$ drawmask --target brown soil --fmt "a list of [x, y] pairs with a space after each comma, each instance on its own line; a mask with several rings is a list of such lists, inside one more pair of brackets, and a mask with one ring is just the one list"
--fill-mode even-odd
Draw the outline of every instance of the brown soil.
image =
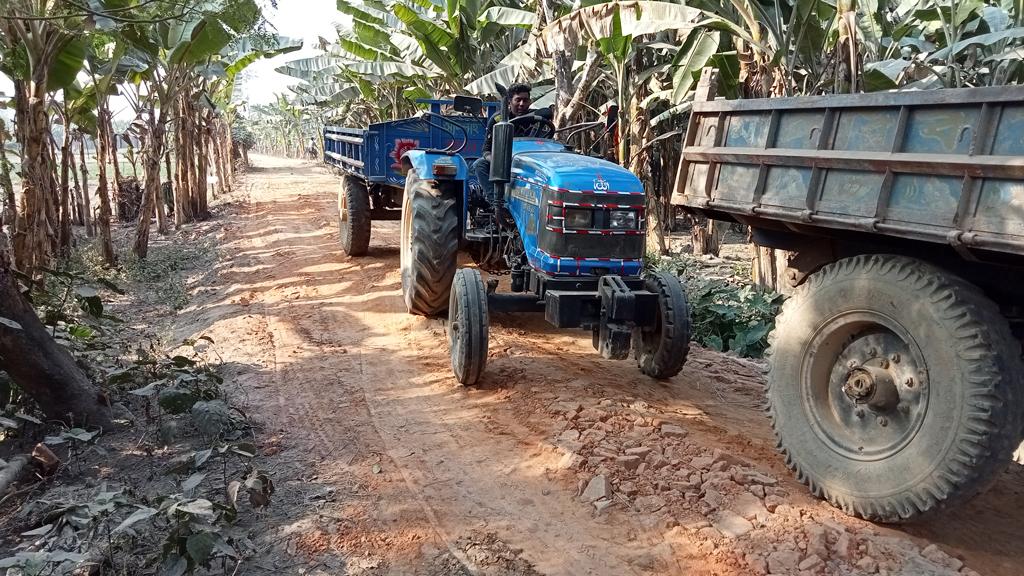
[[[1005, 473], [988, 493], [942, 518], [897, 530], [848, 518], [809, 496], [785, 469], [762, 413], [760, 364], [695, 348], [683, 373], [666, 383], [643, 378], [633, 363], [603, 360], [593, 352], [588, 334], [553, 330], [539, 318], [494, 315], [486, 376], [477, 388], [460, 388], [450, 373], [443, 321], [407, 315], [400, 293], [397, 222], [375, 223], [369, 256], [349, 259], [338, 247], [335, 199], [340, 180], [308, 162], [255, 157], [258, 167], [238, 189], [247, 197], [222, 228], [221, 260], [176, 321], [176, 338], [212, 335], [243, 409], [260, 424], [263, 451], [278, 488], [265, 531], [255, 540], [261, 554], [242, 565], [244, 574], [760, 574], [862, 574], [1019, 574], [1019, 542], [1024, 514], [1020, 466]], [[595, 506], [579, 496], [591, 493], [604, 478], [611, 492]]]

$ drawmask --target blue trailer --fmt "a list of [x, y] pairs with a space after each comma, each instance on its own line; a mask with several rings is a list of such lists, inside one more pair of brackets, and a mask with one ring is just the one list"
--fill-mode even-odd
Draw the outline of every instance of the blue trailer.
[[353, 128], [325, 125], [323, 136], [324, 162], [343, 174], [338, 203], [340, 240], [344, 250], [351, 256], [364, 256], [368, 249], [372, 220], [400, 220], [407, 165], [403, 167], [403, 156], [410, 150], [418, 149], [458, 154], [469, 164], [482, 155], [487, 119], [496, 112], [498, 103], [483, 103], [476, 98], [458, 96], [453, 99], [419, 99], [417, 103], [428, 104], [431, 114], [373, 124], [366, 128]]

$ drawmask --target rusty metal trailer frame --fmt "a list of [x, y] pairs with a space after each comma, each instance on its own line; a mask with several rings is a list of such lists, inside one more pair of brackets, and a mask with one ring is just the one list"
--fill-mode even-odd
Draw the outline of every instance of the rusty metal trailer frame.
[[715, 100], [715, 72], [705, 69], [693, 105], [672, 203], [710, 216], [750, 222], [765, 220], [803, 232], [809, 226], [869, 233], [949, 245], [967, 259], [975, 260], [975, 249], [1024, 255], [1024, 86], [744, 100]]

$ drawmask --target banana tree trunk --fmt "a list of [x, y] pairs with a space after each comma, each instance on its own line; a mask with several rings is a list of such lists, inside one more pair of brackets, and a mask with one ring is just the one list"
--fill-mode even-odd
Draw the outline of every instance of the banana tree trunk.
[[161, 114], [155, 110], [150, 114], [148, 133], [150, 140], [144, 150], [145, 180], [145, 185], [139, 210], [135, 244], [133, 250], [136, 256], [141, 259], [147, 258], [151, 218], [154, 211], [154, 204], [157, 200], [160, 186], [160, 163], [163, 153], [163, 146], [165, 129]]
[[122, 180], [118, 150], [118, 139], [113, 129], [112, 116], [108, 110], [105, 121], [106, 123], [106, 132], [108, 140], [108, 149], [114, 175], [113, 198], [119, 220], [124, 221], [129, 221], [131, 216], [127, 214], [122, 214], [122, 206], [128, 206], [122, 197], [123, 191], [121, 182]]
[[146, 160], [145, 151], [143, 151], [144, 173], [146, 181], [145, 184], [147, 191], [150, 187], [149, 179], [154, 177], [155, 181], [156, 196], [153, 200], [157, 218], [157, 230], [159, 234], [166, 235], [169, 231], [169, 225], [163, 195], [163, 189], [160, 176], [160, 163], [161, 157], [165, 155], [162, 150], [165, 146], [165, 137], [161, 137], [160, 152], [156, 153], [156, 161], [157, 167], [154, 175], [149, 172], [146, 166]]
[[70, 168], [73, 162], [71, 148], [72, 142], [70, 128], [65, 116], [64, 129], [64, 135], [61, 150], [60, 173], [60, 200], [59, 211], [60, 233], [59, 237], [60, 253], [64, 256], [70, 255], [72, 240], [72, 224], [70, 178]]
[[71, 189], [72, 193], [71, 204], [72, 202], [72, 214], [73, 224], [77, 226], [84, 226], [84, 208], [82, 198], [82, 193], [81, 184], [79, 176], [78, 165], [76, 164], [75, 149], [74, 145], [77, 138], [72, 141], [70, 149], [70, 172], [73, 184]]
[[196, 172], [196, 195], [195, 199], [196, 203], [196, 208], [195, 212], [197, 219], [204, 220], [209, 217], [208, 204], [208, 164], [206, 151], [207, 147], [206, 145], [208, 132], [208, 127], [202, 116], [197, 116], [195, 145], [194, 149], [197, 157]]
[[86, 137], [83, 135], [80, 142], [80, 161], [81, 183], [81, 193], [83, 208], [83, 222], [86, 229], [86, 233], [88, 237], [92, 237], [96, 234], [93, 224], [91, 206], [91, 196], [88, 179], [88, 171], [85, 154], [86, 144]]
[[47, 265], [56, 239], [56, 220], [52, 216], [52, 204], [58, 195], [53, 158], [49, 148], [50, 124], [46, 109], [46, 71], [36, 69], [29, 83], [15, 82], [16, 120], [22, 151], [22, 162], [21, 166], [24, 208], [21, 212], [14, 241], [14, 259], [20, 269], [29, 274], [34, 274], [38, 267]]
[[[111, 229], [112, 210], [106, 162], [108, 137], [106, 133], [105, 123], [101, 121], [99, 125], [99, 132], [96, 139], [97, 153], [98, 180], [97, 193], [100, 204], [99, 214], [96, 223], [99, 230], [99, 235], [101, 243], [101, 250], [104, 261], [107, 265], [112, 267], [116, 265], [116, 257], [113, 247]], [[99, 103], [98, 110], [101, 118], [109, 113], [107, 97], [102, 97]]]
[[10, 173], [13, 167], [7, 158], [6, 153], [6, 141], [3, 135], [7, 132], [3, 119], [0, 119], [0, 192], [2, 195], [4, 209], [0, 211], [0, 226], [7, 225], [13, 229], [15, 223], [17, 219], [17, 206], [16, 199]]
[[175, 198], [175, 222], [178, 227], [187, 222], [192, 222], [194, 218], [193, 202], [194, 194], [192, 189], [193, 183], [192, 144], [190, 136], [194, 128], [185, 97], [178, 97], [177, 106], [177, 129], [176, 133], [177, 141], [176, 152], [177, 168]]

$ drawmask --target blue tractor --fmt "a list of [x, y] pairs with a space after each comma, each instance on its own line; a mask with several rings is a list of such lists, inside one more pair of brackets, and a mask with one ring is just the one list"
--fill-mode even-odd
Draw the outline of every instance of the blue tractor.
[[[610, 161], [577, 153], [566, 144], [576, 135], [605, 125], [599, 122], [556, 128], [547, 117], [531, 114], [494, 124], [490, 178], [497, 190], [493, 203], [486, 200], [465, 159], [451, 150], [411, 149], [402, 154], [405, 182], [401, 222], [401, 278], [405, 302], [410, 313], [431, 316], [448, 313], [448, 335], [452, 368], [457, 379], [466, 386], [476, 383], [486, 367], [490, 313], [544, 313], [546, 320], [558, 328], [582, 328], [592, 331], [594, 346], [604, 358], [625, 359], [632, 353], [644, 374], [662, 380], [680, 372], [689, 350], [689, 310], [684, 288], [676, 276], [664, 273], [642, 274], [645, 239], [645, 191], [637, 176]], [[544, 124], [548, 137], [513, 138], [515, 122]], [[468, 252], [477, 267], [458, 268], [458, 252]], [[500, 292], [498, 276], [508, 274], [508, 286]]]
[[363, 256], [368, 252], [372, 220], [399, 220], [405, 179], [402, 167], [402, 155], [411, 148], [421, 148], [459, 156], [469, 163], [481, 156], [487, 119], [498, 108], [496, 103], [483, 104], [478, 98], [457, 96], [452, 99], [419, 99], [417, 103], [428, 104], [431, 112], [408, 118], [372, 124], [367, 128], [353, 128], [329, 125], [324, 127], [323, 140], [324, 162], [342, 173], [341, 189], [338, 196], [339, 233], [342, 247], [349, 256]]

